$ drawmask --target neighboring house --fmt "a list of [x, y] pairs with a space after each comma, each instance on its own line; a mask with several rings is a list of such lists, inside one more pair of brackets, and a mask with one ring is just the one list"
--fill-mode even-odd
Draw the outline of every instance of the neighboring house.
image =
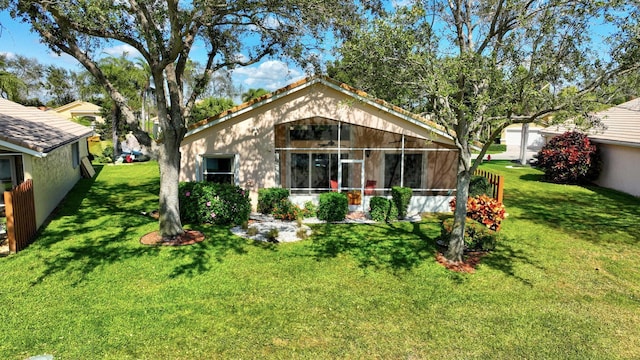
[[[523, 124], [512, 124], [505, 128], [502, 134], [501, 144], [506, 144], [508, 151], [515, 151], [520, 149], [522, 141], [522, 132]], [[545, 142], [545, 141], [541, 133], [542, 127], [535, 124], [529, 124], [526, 149], [530, 151], [537, 151], [541, 149]]]
[[368, 201], [373, 195], [389, 196], [391, 186], [412, 187], [413, 193], [410, 212], [449, 211], [448, 202], [455, 191], [458, 153], [453, 139], [434, 123], [369, 96], [349, 86], [324, 77], [313, 77], [302, 80], [272, 93], [253, 100], [191, 126], [181, 145], [181, 181], [209, 181], [234, 183], [250, 191], [253, 207], [257, 205], [257, 193], [259, 188], [280, 187], [290, 189], [292, 202], [302, 205], [306, 201], [317, 201], [319, 194], [330, 191], [349, 192], [351, 210], [368, 210]]
[[[595, 184], [628, 193], [640, 197], [640, 148], [640, 98], [612, 107], [595, 115], [601, 119], [606, 129], [589, 130], [588, 135], [593, 143], [597, 144], [601, 151], [603, 164], [601, 173]], [[549, 139], [554, 136], [572, 130], [570, 126], [551, 126], [543, 130], [542, 134]]]
[[[91, 129], [65, 119], [55, 114], [28, 107], [0, 98], [0, 191], [9, 190], [28, 179], [32, 179], [36, 214], [36, 227], [40, 227], [62, 199], [81, 177], [81, 159], [88, 155], [87, 137], [93, 134]], [[0, 214], [4, 214], [4, 197], [0, 195]]]
[[99, 106], [89, 102], [77, 100], [68, 104], [59, 107], [52, 110], [67, 119], [79, 118], [84, 117], [91, 119], [94, 123], [103, 123], [104, 121], [102, 117], [102, 108]]

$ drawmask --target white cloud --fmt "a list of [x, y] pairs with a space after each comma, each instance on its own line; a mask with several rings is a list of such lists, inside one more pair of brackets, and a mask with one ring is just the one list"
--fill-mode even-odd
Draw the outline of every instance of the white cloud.
[[0, 55], [2, 55], [8, 59], [12, 59], [16, 57], [16, 54], [12, 52], [0, 52]]
[[122, 44], [124, 45], [119, 45], [107, 48], [104, 49], [103, 52], [109, 55], [114, 56], [119, 56], [124, 55], [127, 57], [137, 57], [142, 55], [133, 47], [127, 44]]
[[268, 90], [275, 90], [299, 79], [305, 76], [303, 71], [297, 68], [290, 68], [285, 62], [274, 60], [265, 61], [253, 66], [236, 68], [232, 72], [233, 78], [247, 88], [264, 88]]

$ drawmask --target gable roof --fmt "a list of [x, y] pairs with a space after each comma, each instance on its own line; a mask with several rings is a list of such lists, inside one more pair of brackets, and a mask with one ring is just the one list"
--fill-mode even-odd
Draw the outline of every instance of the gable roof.
[[27, 107], [5, 99], [0, 98], [0, 146], [39, 157], [45, 157], [47, 153], [57, 148], [92, 134], [93, 129], [72, 122], [54, 113], [41, 111], [35, 108]]
[[[640, 147], [640, 98], [638, 98], [597, 113], [594, 115], [600, 118], [606, 129], [591, 129], [586, 132], [590, 139], [596, 142], [635, 147]], [[560, 134], [575, 128], [567, 124], [545, 128], [542, 133], [551, 135]]]
[[404, 120], [429, 130], [448, 139], [454, 139], [446, 131], [443, 127], [428, 119], [415, 114], [394, 105], [390, 104], [383, 100], [374, 98], [363, 91], [354, 88], [346, 84], [337, 81], [325, 76], [314, 76], [300, 80], [275, 91], [244, 103], [227, 110], [221, 113], [191, 125], [185, 137], [195, 134], [221, 122], [225, 121], [269, 103], [295, 92], [303, 90], [317, 84], [321, 84], [338, 91], [343, 94], [381, 110], [396, 116]]
[[61, 106], [52, 110], [59, 113], [61, 112], [70, 110], [77, 107], [83, 107], [83, 110], [88, 111], [86, 110], [98, 111], [102, 108], [101, 107], [93, 103], [80, 100], [77, 100], [70, 103]]

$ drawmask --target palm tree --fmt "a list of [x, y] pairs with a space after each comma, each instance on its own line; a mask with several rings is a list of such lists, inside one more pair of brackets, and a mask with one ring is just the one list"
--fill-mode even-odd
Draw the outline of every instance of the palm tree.
[[265, 89], [261, 88], [256, 89], [252, 88], [251, 88], [242, 94], [241, 98], [243, 102], [247, 102], [254, 99], [258, 98], [270, 92]]
[[141, 119], [143, 123], [142, 126], [148, 132], [149, 107], [148, 100], [154, 98], [154, 92], [155, 90], [152, 85], [151, 78], [151, 69], [149, 65], [144, 58], [140, 57], [136, 57], [136, 65], [140, 67], [144, 72], [146, 76], [146, 80], [143, 85], [141, 89]]

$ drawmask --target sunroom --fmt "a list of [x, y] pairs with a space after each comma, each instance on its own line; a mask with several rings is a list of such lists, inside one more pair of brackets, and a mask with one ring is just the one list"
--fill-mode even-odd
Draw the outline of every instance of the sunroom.
[[428, 202], [443, 202], [442, 197], [448, 197], [455, 189], [455, 173], [450, 165], [454, 164], [458, 154], [453, 148], [426, 139], [400, 133], [395, 133], [321, 117], [311, 118], [275, 125], [275, 139], [276, 169], [278, 185], [290, 190], [292, 200], [299, 204], [316, 199], [319, 194], [331, 191], [346, 192], [351, 210], [367, 210], [370, 196], [390, 196], [391, 188], [395, 186], [410, 187], [413, 192], [412, 210], [418, 211], [427, 209]]

